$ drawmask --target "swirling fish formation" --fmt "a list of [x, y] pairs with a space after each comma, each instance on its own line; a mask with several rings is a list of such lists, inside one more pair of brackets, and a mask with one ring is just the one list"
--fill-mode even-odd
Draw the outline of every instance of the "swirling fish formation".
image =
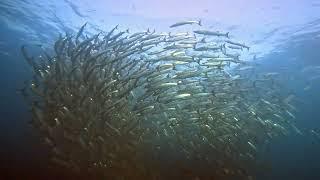
[[[159, 33], [149, 30], [132, 34], [128, 31], [119, 31], [117, 26], [109, 32], [102, 32], [88, 37], [84, 34], [85, 24], [77, 34], [67, 34], [58, 38], [54, 45], [54, 54], [44, 51], [36, 58], [30, 56], [25, 45], [21, 48], [23, 55], [32, 68], [34, 76], [30, 84], [24, 89], [30, 102], [33, 117], [32, 124], [43, 133], [43, 140], [52, 148], [52, 161], [77, 172], [90, 172], [106, 179], [169, 179], [169, 173], [193, 178], [210, 177], [224, 177], [253, 178], [246, 173], [254, 164], [257, 153], [272, 138], [282, 135], [286, 135], [293, 131], [301, 133], [290, 119], [294, 119], [295, 108], [292, 104], [293, 94], [286, 97], [280, 94], [276, 81], [277, 73], [259, 74], [252, 75], [256, 66], [240, 59], [243, 48], [250, 49], [246, 45], [230, 40], [229, 33], [215, 32], [204, 30], [196, 30], [192, 32], [170, 33]], [[209, 168], [211, 172], [204, 172], [192, 166], [199, 163], [199, 167]], [[195, 24], [193, 20], [188, 24]]]

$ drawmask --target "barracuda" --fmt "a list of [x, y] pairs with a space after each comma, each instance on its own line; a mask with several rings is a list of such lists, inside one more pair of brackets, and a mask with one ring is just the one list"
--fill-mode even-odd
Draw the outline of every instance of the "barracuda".
[[[220, 37], [231, 38], [228, 33], [205, 30], [192, 30], [179, 33], [158, 32], [149, 30], [138, 32], [120, 31], [117, 25], [108, 32], [103, 32], [91, 35], [87, 33], [85, 23], [76, 34], [59, 35], [51, 50], [47, 52], [41, 45], [29, 46], [25, 45], [21, 47], [21, 52], [32, 70], [33, 76], [19, 92], [24, 96], [30, 106], [34, 126], [42, 133], [44, 142], [51, 146], [53, 156], [60, 160], [53, 161], [69, 168], [76, 167], [91, 174], [102, 175], [101, 179], [116, 177], [120, 179], [166, 179], [160, 166], [173, 164], [176, 158], [187, 163], [196, 160], [206, 166], [226, 173], [211, 177], [227, 179], [234, 174], [234, 179], [246, 179], [247, 175], [240, 177], [234, 172], [242, 171], [243, 167], [253, 167], [256, 162], [256, 156], [271, 138], [288, 135], [290, 131], [303, 135], [305, 131], [301, 131], [294, 123], [297, 109], [294, 105], [296, 96], [288, 92], [289, 97], [278, 86], [282, 77], [278, 72], [262, 73], [257, 68], [257, 63], [248, 62], [246, 58], [239, 60], [242, 48], [250, 49], [243, 44], [235, 43], [233, 39], [226, 40]], [[200, 21], [186, 21], [173, 24], [172, 27], [194, 24], [202, 25]], [[30, 47], [40, 49], [40, 56], [27, 51]], [[175, 158], [167, 158], [167, 152], [174, 152]], [[319, 136], [319, 131], [312, 131], [313, 136]], [[160, 157], [169, 161], [159, 162]], [[230, 54], [235, 52], [240, 54]]]

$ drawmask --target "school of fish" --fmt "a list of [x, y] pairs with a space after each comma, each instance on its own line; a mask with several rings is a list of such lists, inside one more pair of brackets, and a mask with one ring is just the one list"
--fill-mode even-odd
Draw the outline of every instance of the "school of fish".
[[[301, 132], [294, 123], [296, 109], [293, 104], [294, 94], [280, 94], [277, 82], [277, 73], [256, 74], [254, 63], [240, 59], [244, 48], [249, 51], [249, 46], [231, 39], [228, 32], [204, 30], [201, 21], [187, 21], [174, 24], [169, 27], [183, 30], [184, 25], [191, 26], [197, 30], [190, 32], [166, 33], [147, 30], [142, 32], [129, 33], [129, 30], [121, 31], [116, 25], [110, 32], [100, 32], [89, 37], [84, 33], [85, 23], [76, 34], [60, 35], [53, 47], [53, 53], [43, 49], [40, 56], [31, 56], [28, 45], [21, 46], [21, 51], [33, 71], [33, 77], [23, 90], [30, 105], [33, 118], [32, 123], [43, 135], [43, 141], [52, 149], [52, 161], [75, 172], [89, 172], [106, 179], [169, 179], [169, 172], [183, 176], [187, 179], [200, 179], [204, 177], [220, 178], [235, 177], [239, 179], [253, 179], [249, 169], [254, 167], [257, 153], [275, 137]], [[196, 163], [201, 167], [211, 168], [211, 172], [205, 172], [193, 167]]]

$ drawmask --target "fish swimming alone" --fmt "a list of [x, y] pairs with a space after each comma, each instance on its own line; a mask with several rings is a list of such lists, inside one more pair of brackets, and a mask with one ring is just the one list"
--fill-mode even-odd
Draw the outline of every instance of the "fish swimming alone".
[[177, 22], [177, 23], [170, 25], [172, 26], [168, 26], [171, 28], [181, 26], [186, 25], [199, 24], [197, 25], [202, 26], [201, 20], [197, 21], [191, 20], [187, 21]]
[[192, 32], [194, 32], [194, 33], [203, 35], [216, 36], [220, 37], [221, 36], [229, 38], [229, 32], [223, 33], [222, 33], [218, 31], [201, 30], [196, 30]]
[[238, 42], [236, 42], [229, 40], [225, 40], [225, 42], [230, 44], [242, 47], [247, 49], [248, 51], [250, 48], [251, 47], [244, 45], [246, 44], [242, 44]]

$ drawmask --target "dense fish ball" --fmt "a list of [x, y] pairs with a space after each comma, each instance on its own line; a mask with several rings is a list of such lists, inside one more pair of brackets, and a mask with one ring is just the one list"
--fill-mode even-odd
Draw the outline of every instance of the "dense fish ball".
[[[258, 153], [271, 138], [295, 132], [301, 133], [291, 120], [295, 118], [292, 102], [294, 97], [279, 96], [276, 74], [252, 74], [255, 66], [241, 59], [241, 53], [244, 47], [249, 50], [248, 46], [229, 39], [229, 32], [198, 30], [176, 33], [158, 33], [150, 30], [129, 34], [129, 30], [120, 32], [117, 25], [109, 32], [102, 32], [91, 36], [83, 35], [85, 24], [77, 34], [60, 36], [54, 44], [54, 55], [44, 51], [40, 57], [34, 58], [30, 56], [25, 45], [21, 48], [23, 55], [33, 70], [34, 77], [29, 85], [24, 89], [27, 93], [33, 116], [33, 123], [43, 134], [44, 142], [52, 148], [52, 161], [77, 172], [86, 172], [97, 174], [103, 178], [136, 179], [167, 179], [172, 174], [183, 177], [188, 170], [190, 177], [201, 177], [198, 175], [220, 178], [227, 177], [248, 178]], [[197, 24], [201, 26], [201, 21], [185, 21], [173, 24], [170, 28]], [[199, 164], [199, 168], [194, 168], [193, 163]], [[213, 35], [220, 40], [212, 39]]]

